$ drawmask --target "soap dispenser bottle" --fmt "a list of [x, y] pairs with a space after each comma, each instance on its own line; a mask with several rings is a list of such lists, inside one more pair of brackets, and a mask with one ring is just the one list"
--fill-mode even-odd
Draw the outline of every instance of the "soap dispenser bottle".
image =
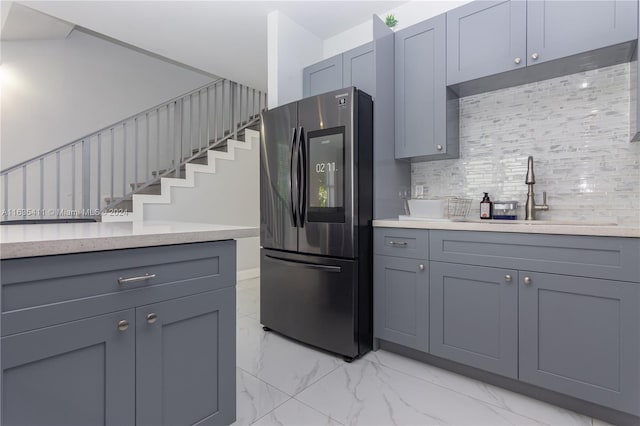
[[487, 192], [485, 192], [482, 200], [480, 203], [480, 218], [483, 219], [492, 219], [493, 215], [493, 204], [491, 201]]

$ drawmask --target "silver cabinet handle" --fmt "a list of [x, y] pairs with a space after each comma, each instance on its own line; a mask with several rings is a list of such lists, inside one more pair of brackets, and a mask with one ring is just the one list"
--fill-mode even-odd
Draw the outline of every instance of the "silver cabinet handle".
[[525, 276], [523, 280], [525, 285], [531, 285], [532, 281], [531, 277]]
[[425, 267], [424, 264], [420, 264], [418, 268], [419, 268], [420, 271], [424, 271]]
[[521, 63], [521, 59], [520, 57], [516, 57], [514, 60], [515, 65], [516, 64], [520, 64]]
[[531, 57], [533, 60], [537, 60], [539, 56], [538, 57], [538, 53], [533, 53], [532, 55], [531, 53]]
[[393, 246], [407, 246], [407, 242], [397, 241], [389, 241], [389, 244]]
[[439, 152], [440, 151], [443, 149], [443, 146], [439, 144], [436, 146], [436, 148]]
[[150, 313], [146, 316], [146, 320], [148, 324], [152, 324], [156, 322], [157, 320], [157, 314], [154, 313]]
[[118, 322], [117, 327], [119, 331], [124, 331], [128, 329], [129, 323], [127, 320], [122, 320]]
[[136, 277], [124, 278], [122, 277], [118, 278], [118, 283], [121, 285], [125, 284], [138, 282], [142, 281], [146, 281], [156, 277], [156, 274], [147, 274], [149, 273], [145, 274], [146, 275]]
[[505, 277], [504, 276], [506, 282], [511, 282], [512, 280], [512, 276], [510, 274], [506, 274]]

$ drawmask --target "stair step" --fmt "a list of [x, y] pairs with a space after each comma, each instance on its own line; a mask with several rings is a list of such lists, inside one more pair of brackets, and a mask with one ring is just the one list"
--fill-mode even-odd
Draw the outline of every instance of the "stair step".
[[208, 155], [203, 155], [189, 161], [189, 163], [194, 164], [208, 165]]
[[[154, 178], [159, 176], [166, 172], [168, 170], [164, 169], [159, 170], [161, 171], [152, 171], [152, 175]], [[186, 165], [182, 165], [180, 169], [181, 173], [180, 172], [180, 177], [184, 177], [184, 173], [186, 169]], [[174, 171], [165, 176], [161, 176], [163, 177], [167, 177], [171, 178], [176, 177], [175, 175], [175, 171]]]
[[[136, 190], [136, 194], [143, 194], [160, 195], [161, 193], [161, 184], [158, 180], [158, 182], [152, 184], [148, 186], [137, 191]], [[138, 183], [139, 187], [143, 185]], [[133, 188], [134, 184], [130, 184]]]
[[[129, 196], [119, 202], [113, 206], [110, 207], [110, 210], [114, 210], [118, 211], [129, 212], [133, 211], [132, 200]], [[109, 205], [112, 201], [111, 197], [105, 197], [104, 201]], [[114, 200], [116, 199], [118, 198], [114, 198]]]

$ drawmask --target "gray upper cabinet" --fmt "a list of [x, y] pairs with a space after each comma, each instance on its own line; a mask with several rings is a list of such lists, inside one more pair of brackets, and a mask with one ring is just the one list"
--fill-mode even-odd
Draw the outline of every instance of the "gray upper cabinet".
[[458, 101], [454, 96], [450, 97], [446, 85], [446, 22], [445, 15], [441, 15], [396, 32], [395, 37], [395, 89], [396, 123], [395, 152], [396, 158], [413, 158], [421, 161], [457, 157], [458, 127], [457, 113]]
[[412, 259], [375, 255], [374, 260], [374, 337], [395, 343], [422, 351], [428, 351], [429, 313], [428, 264], [426, 260]]
[[520, 380], [539, 386], [636, 415], [640, 415], [640, 313], [640, 284], [530, 272], [520, 271], [519, 314], [520, 321], [519, 372]]
[[373, 42], [371, 42], [346, 52], [342, 54], [343, 64], [343, 87], [354, 86], [375, 98], [375, 88], [376, 84], [375, 79], [374, 46]]
[[309, 97], [345, 87], [354, 86], [375, 97], [375, 85], [374, 43], [370, 42], [341, 54], [331, 57], [303, 69], [303, 97]]
[[518, 302], [517, 271], [466, 265], [437, 262], [430, 262], [430, 352], [435, 355], [492, 372], [513, 378], [518, 378]]
[[134, 312], [132, 309], [17, 334], [2, 338], [3, 425], [132, 425], [135, 421], [135, 339]]
[[455, 9], [447, 13], [447, 84], [451, 85], [470, 80], [519, 68], [526, 66], [526, 46], [527, 28], [526, 24], [527, 14], [526, 3], [522, 1], [475, 1]]
[[343, 87], [343, 70], [342, 55], [338, 55], [306, 67], [303, 71], [303, 97], [312, 96], [339, 89]]
[[[630, 135], [631, 141], [636, 142], [640, 141], [640, 104], [639, 106], [640, 98], [639, 94], [640, 86], [640, 74], [638, 71], [638, 46], [636, 42], [633, 58], [630, 68]], [[640, 23], [640, 7], [638, 7], [638, 22]], [[640, 25], [639, 26], [637, 35], [640, 40]]]
[[[568, 0], [502, 0], [498, 1], [475, 1], [447, 12], [447, 83], [460, 96], [466, 96], [487, 91], [524, 84], [629, 61], [634, 43], [638, 36], [638, 1], [620, 0], [572, 1]], [[508, 71], [516, 71], [505, 75], [501, 74]], [[544, 63], [545, 67], [537, 66]]]
[[636, 39], [638, 26], [638, 1], [621, 0], [575, 1], [541, 0], [528, 0], [527, 5], [527, 65], [531, 65], [565, 57], [584, 52], [614, 45]]

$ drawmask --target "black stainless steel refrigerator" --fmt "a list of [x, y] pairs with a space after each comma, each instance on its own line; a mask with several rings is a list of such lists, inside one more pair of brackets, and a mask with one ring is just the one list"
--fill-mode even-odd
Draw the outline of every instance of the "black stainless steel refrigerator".
[[373, 104], [370, 96], [352, 87], [308, 98], [263, 112], [262, 119], [260, 163], [261, 181], [261, 283], [260, 321], [265, 327], [297, 340], [343, 355], [347, 361], [357, 357], [371, 349], [372, 340], [371, 222], [372, 218], [373, 152]]

